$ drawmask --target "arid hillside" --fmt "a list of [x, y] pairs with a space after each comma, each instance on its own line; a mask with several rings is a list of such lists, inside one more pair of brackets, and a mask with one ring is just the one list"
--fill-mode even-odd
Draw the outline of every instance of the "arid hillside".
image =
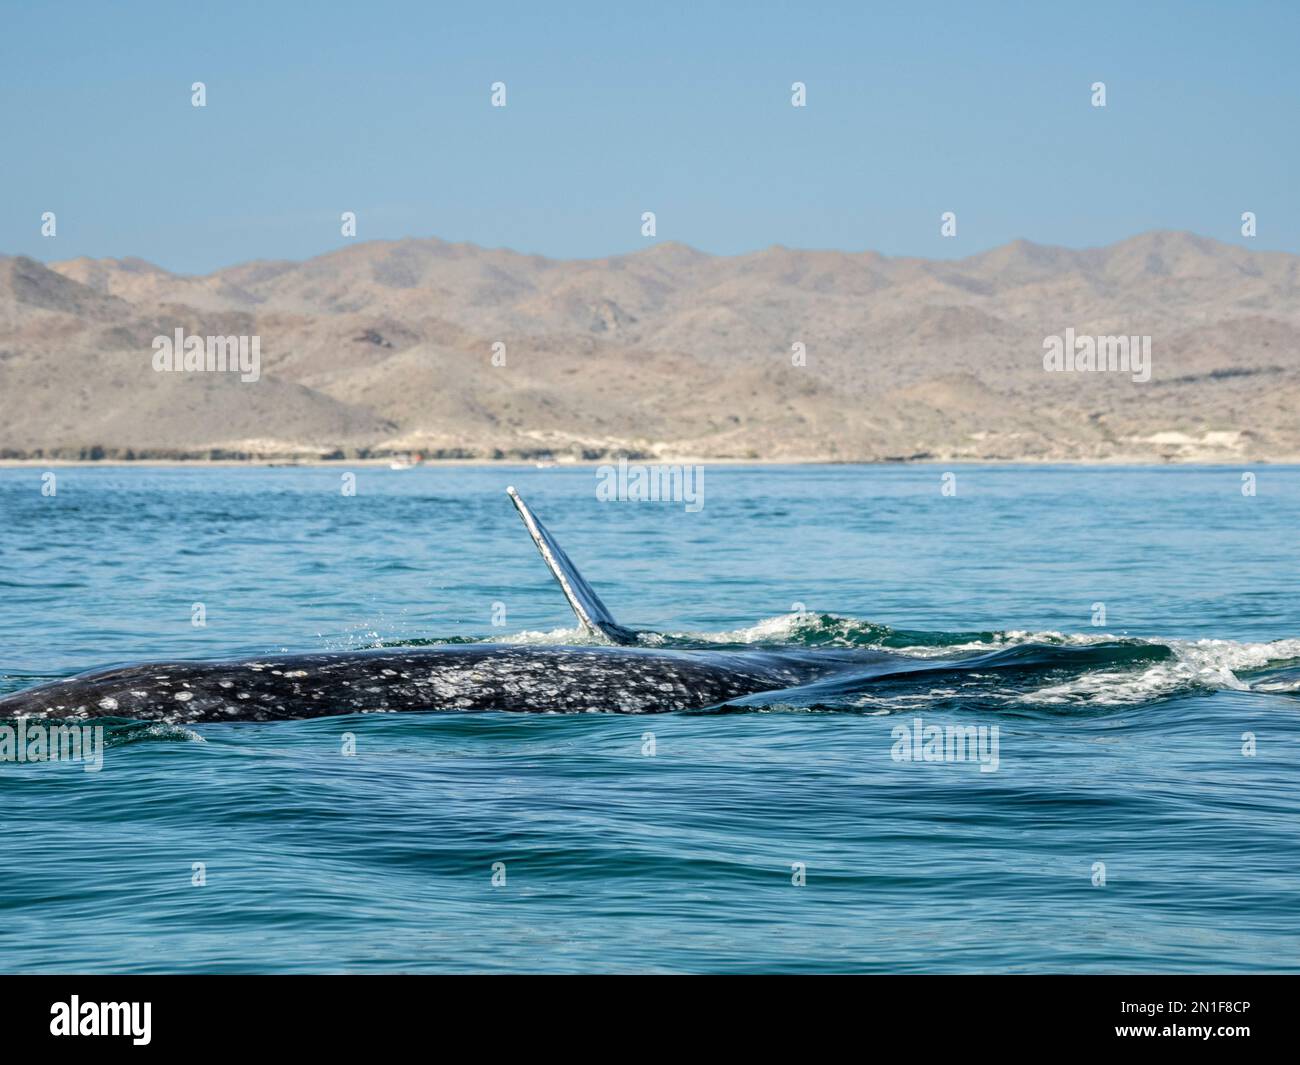
[[[304, 262], [252, 262], [200, 277], [175, 275], [141, 260], [75, 260], [44, 265], [22, 257], [0, 257], [0, 458], [252, 458], [375, 457], [415, 449], [432, 458], [593, 459], [610, 456], [782, 460], [942, 460], [1244, 461], [1300, 459], [1300, 256], [1247, 250], [1186, 234], [1155, 231], [1108, 247], [1081, 251], [1017, 242], [964, 260], [938, 261], [774, 248], [738, 257], [715, 257], [672, 243], [604, 260], [561, 261], [428, 239], [357, 244]], [[179, 330], [187, 335], [260, 337], [260, 380], [244, 384], [235, 373], [156, 373], [152, 340]], [[1044, 338], [1071, 330], [1079, 336], [1150, 336], [1150, 374], [1044, 371]]]

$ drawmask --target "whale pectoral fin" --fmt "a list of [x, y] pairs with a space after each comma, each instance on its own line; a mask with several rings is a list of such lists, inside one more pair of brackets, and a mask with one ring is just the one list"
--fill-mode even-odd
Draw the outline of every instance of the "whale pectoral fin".
[[616, 644], [627, 645], [637, 644], [637, 634], [619, 625], [550, 533], [531, 511], [513, 487], [508, 487], [507, 491], [539, 552], [556, 579], [580, 623], [591, 632], [603, 635]]

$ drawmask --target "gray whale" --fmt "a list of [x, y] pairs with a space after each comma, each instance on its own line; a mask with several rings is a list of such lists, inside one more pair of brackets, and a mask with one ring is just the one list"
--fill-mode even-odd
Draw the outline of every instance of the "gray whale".
[[843, 658], [806, 653], [670, 650], [591, 646], [529, 646], [480, 644], [265, 656], [246, 660], [141, 664], [95, 671], [0, 698], [0, 721], [22, 716], [58, 720], [117, 718], [185, 723], [298, 719], [343, 714], [413, 711], [654, 712], [700, 709], [759, 692], [786, 689], [820, 681], [892, 656], [863, 651]]
[[539, 551], [583, 626], [612, 643], [608, 646], [445, 645], [262, 656], [241, 660], [148, 663], [101, 669], [0, 698], [0, 720], [28, 717], [55, 720], [110, 718], [187, 723], [297, 719], [346, 714], [413, 711], [653, 712], [701, 709], [752, 694], [794, 688], [847, 674], [886, 670], [907, 660], [879, 651], [668, 650], [638, 646], [638, 634], [618, 624], [546, 528], [511, 487], [509, 493]]

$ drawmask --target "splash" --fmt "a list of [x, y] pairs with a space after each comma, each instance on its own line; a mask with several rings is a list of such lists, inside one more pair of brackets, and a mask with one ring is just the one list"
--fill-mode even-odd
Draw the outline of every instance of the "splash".
[[[1119, 706], [1141, 704], [1195, 690], [1213, 691], [1218, 690], [1285, 692], [1300, 690], [1300, 681], [1283, 679], [1257, 680], [1253, 683], [1238, 675], [1291, 666], [1300, 666], [1300, 639], [1285, 639], [1268, 642], [1243, 643], [1234, 641], [1205, 639], [1194, 641], [1172, 640], [1159, 641], [1173, 652], [1173, 658], [1136, 673], [1101, 670], [1089, 671], [1067, 681], [1042, 687], [1018, 696], [1021, 702], [1051, 705], [1088, 704], [1103, 706]], [[1156, 646], [1157, 641], [1144, 641]]]
[[[850, 700], [842, 689], [828, 705], [825, 691], [816, 690], [799, 700], [754, 698], [753, 708], [841, 709], [849, 706], [861, 712], [884, 714], [972, 704], [1056, 709], [1122, 707], [1142, 704], [1193, 691], [1235, 690], [1285, 694], [1300, 691], [1300, 681], [1286, 672], [1300, 665], [1300, 638], [1251, 643], [1216, 639], [1189, 640], [1131, 637], [1102, 632], [1068, 633], [1052, 630], [937, 632], [905, 630], [842, 615], [797, 612], [765, 618], [750, 626], [718, 632], [641, 633], [641, 645], [671, 649], [778, 648], [876, 649], [934, 662], [938, 668], [997, 652], [1012, 653], [1003, 661], [964, 673], [954, 683], [934, 686], [923, 681], [929, 674], [867, 682]], [[574, 644], [599, 645], [606, 641], [579, 629], [520, 632], [494, 642], [528, 645]], [[1272, 676], [1251, 679], [1250, 674], [1271, 670]], [[1033, 651], [1032, 658], [1013, 653], [1019, 648]]]

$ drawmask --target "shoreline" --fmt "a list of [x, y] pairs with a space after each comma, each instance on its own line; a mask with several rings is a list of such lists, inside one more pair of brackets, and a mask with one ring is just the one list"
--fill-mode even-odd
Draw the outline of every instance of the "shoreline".
[[[764, 459], [711, 458], [694, 456], [628, 459], [631, 465], [658, 466], [775, 467], [833, 467], [856, 466], [887, 467], [940, 466], [1046, 467], [1050, 466], [1167, 468], [1268, 466], [1279, 467], [1300, 465], [1300, 455], [1264, 458], [1253, 456], [1214, 456], [1198, 455], [1182, 457], [1136, 456], [1101, 458], [1037, 458], [927, 457], [923, 459], [846, 459], [802, 458]], [[390, 468], [392, 458], [264, 459], [23, 459], [0, 458], [0, 468], [179, 468], [202, 469], [273, 468]], [[620, 456], [603, 459], [538, 462], [522, 459], [430, 459], [389, 472], [406, 472], [420, 468], [594, 469], [618, 463]]]

